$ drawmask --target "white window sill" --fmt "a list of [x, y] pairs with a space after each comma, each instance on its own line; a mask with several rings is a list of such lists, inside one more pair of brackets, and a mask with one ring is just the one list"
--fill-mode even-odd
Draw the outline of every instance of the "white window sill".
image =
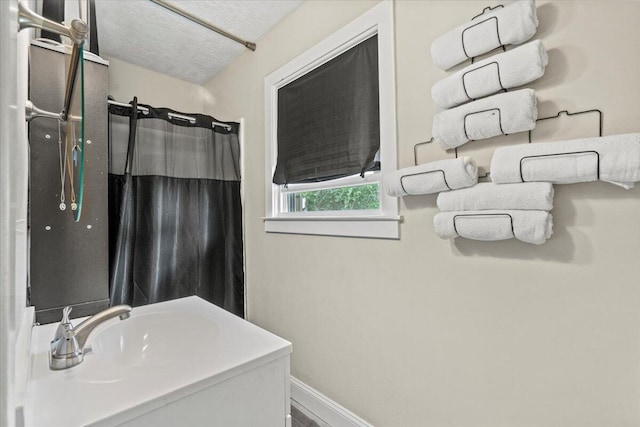
[[271, 217], [263, 218], [265, 225], [265, 231], [271, 233], [280, 233], [337, 236], [390, 239], [400, 239], [399, 224], [402, 220], [401, 216], [306, 216], [298, 216], [294, 217]]

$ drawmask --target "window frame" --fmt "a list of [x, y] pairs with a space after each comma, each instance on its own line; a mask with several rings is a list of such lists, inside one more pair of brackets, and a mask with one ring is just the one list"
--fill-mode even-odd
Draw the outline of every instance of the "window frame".
[[[384, 175], [395, 171], [397, 167], [395, 74], [393, 2], [386, 0], [365, 13], [313, 47], [265, 77], [265, 181], [266, 215], [264, 219], [266, 232], [399, 239], [399, 230], [398, 199], [385, 194], [382, 184]], [[290, 184], [286, 190], [272, 182], [277, 160], [277, 120], [278, 90], [287, 84], [311, 71], [371, 37], [378, 34], [379, 101], [380, 115], [380, 154], [381, 170], [374, 172], [364, 180], [359, 175], [319, 183], [303, 184]], [[317, 212], [280, 212], [284, 197], [291, 192], [327, 189], [361, 184], [378, 182], [380, 194], [380, 209], [364, 211], [360, 210]]]

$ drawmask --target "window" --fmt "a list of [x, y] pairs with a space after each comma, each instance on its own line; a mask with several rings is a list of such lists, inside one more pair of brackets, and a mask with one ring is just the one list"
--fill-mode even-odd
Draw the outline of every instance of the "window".
[[265, 231], [273, 232], [388, 238], [399, 238], [398, 202], [396, 198], [387, 196], [382, 187], [383, 175], [396, 170], [395, 84], [394, 71], [392, 2], [385, 1], [265, 78], [266, 152], [266, 206]]

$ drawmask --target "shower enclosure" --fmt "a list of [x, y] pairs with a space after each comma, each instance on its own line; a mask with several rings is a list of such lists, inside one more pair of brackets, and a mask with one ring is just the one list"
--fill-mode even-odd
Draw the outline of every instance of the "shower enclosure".
[[[84, 69], [84, 87], [76, 87], [68, 112], [70, 117], [65, 123], [48, 116], [32, 118], [29, 122], [30, 166], [30, 305], [36, 306], [36, 320], [41, 323], [60, 321], [63, 306], [73, 306], [73, 317], [90, 315], [108, 307], [108, 239], [107, 172], [107, 120], [108, 62], [87, 53], [82, 65]], [[65, 101], [68, 62], [72, 59], [61, 46], [41, 41], [33, 41], [30, 50], [30, 101], [41, 110], [58, 112]], [[61, 184], [61, 169], [66, 157], [65, 185]], [[74, 160], [71, 155], [72, 141], [78, 146]], [[84, 141], [82, 137], [80, 117], [84, 119]], [[75, 169], [73, 190], [69, 175]], [[84, 170], [84, 182], [80, 183], [81, 166]], [[80, 85], [82, 79], [80, 73], [75, 84]], [[84, 102], [84, 116], [81, 107]], [[66, 143], [69, 150], [63, 150]], [[60, 209], [63, 202], [66, 209]], [[71, 209], [74, 202], [77, 209]]]

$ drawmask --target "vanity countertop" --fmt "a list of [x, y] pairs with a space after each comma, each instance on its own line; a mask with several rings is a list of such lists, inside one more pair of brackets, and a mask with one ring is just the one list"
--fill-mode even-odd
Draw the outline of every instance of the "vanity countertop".
[[[25, 426], [59, 426], [114, 425], [129, 420], [269, 362], [288, 355], [293, 351], [290, 343], [196, 296], [134, 308], [128, 320], [111, 319], [95, 329], [88, 341], [84, 361], [75, 367], [58, 371], [49, 370], [48, 361], [49, 346], [58, 323], [33, 327], [29, 379], [27, 384], [25, 404]], [[79, 323], [80, 319], [74, 319], [73, 324]], [[138, 333], [149, 329], [149, 333]]]

